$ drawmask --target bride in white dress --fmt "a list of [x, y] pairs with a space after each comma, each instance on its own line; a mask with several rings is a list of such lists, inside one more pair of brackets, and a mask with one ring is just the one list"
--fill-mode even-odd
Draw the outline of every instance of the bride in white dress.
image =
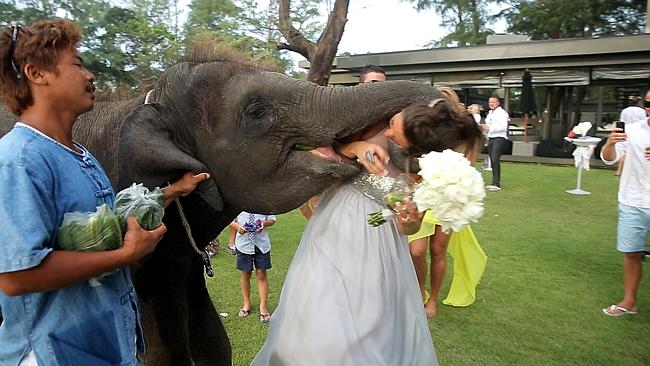
[[[393, 117], [388, 127], [365, 141], [355, 142], [343, 147], [340, 153], [353, 158], [358, 157], [369, 171], [387, 173], [387, 177], [364, 172], [352, 182], [331, 188], [322, 195], [317, 209], [308, 223], [285, 280], [278, 307], [272, 315], [266, 342], [251, 365], [321, 365], [325, 366], [362, 365], [438, 365], [437, 359], [405, 235], [418, 231], [421, 216], [410, 201], [401, 205], [396, 220], [374, 228], [366, 223], [369, 214], [384, 209], [383, 197], [400, 171], [391, 163], [400, 160], [392, 153], [390, 163], [383, 165], [390, 140], [418, 155], [429, 151], [468, 146], [474, 149], [482, 144], [482, 134], [468, 113], [458, 111], [450, 102], [441, 99], [428, 104], [412, 105]], [[366, 151], [374, 152], [374, 158], [368, 161]]]

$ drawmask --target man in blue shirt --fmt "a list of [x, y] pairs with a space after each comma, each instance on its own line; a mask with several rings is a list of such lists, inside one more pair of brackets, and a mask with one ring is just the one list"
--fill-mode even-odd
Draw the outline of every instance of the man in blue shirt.
[[[78, 252], [57, 250], [56, 243], [57, 230], [67, 212], [92, 212], [101, 204], [113, 205], [114, 193], [102, 166], [87, 149], [72, 139], [72, 130], [78, 116], [92, 108], [94, 103], [94, 75], [86, 69], [76, 49], [81, 36], [75, 23], [64, 20], [40, 21], [29, 27], [11, 27], [0, 31], [0, 53], [9, 57], [0, 63], [0, 93], [11, 110], [20, 117], [20, 121], [0, 142], [0, 300], [4, 320], [0, 327], [0, 365], [135, 365], [137, 350], [144, 351], [136, 296], [127, 266], [153, 251], [166, 230], [163, 225], [152, 231], [143, 230], [132, 216], [128, 220], [128, 229], [118, 250], [98, 252]], [[206, 173], [194, 176], [189, 172], [164, 191], [166, 202], [192, 191], [198, 183], [208, 178]], [[91, 286], [88, 280], [106, 272], [112, 273], [99, 279], [100, 286]]]

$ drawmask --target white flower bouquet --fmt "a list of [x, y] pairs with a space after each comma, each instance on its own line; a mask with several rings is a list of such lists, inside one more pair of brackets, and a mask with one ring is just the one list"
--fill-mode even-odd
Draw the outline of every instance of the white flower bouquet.
[[[447, 233], [451, 231], [460, 231], [472, 222], [476, 222], [484, 213], [483, 200], [485, 196], [484, 183], [481, 175], [462, 154], [449, 149], [441, 152], [431, 152], [422, 156], [419, 160], [421, 182], [416, 185], [412, 195], [413, 200], [420, 211], [430, 210], [440, 222], [443, 231]], [[373, 226], [380, 225], [393, 215], [389, 209], [381, 212], [371, 214], [368, 223]], [[389, 192], [387, 200], [391, 197], [395, 196], [395, 192]], [[383, 217], [383, 222], [379, 217]]]

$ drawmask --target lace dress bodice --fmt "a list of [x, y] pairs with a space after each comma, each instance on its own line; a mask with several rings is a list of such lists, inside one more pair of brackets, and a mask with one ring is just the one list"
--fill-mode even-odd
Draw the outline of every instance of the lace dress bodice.
[[[352, 186], [358, 191], [367, 197], [381, 204], [384, 204], [384, 196], [387, 194], [401, 172], [395, 165], [390, 162], [387, 164], [388, 176], [378, 176], [370, 173], [365, 170], [352, 181]], [[382, 131], [367, 139], [368, 142], [373, 143], [387, 149], [387, 139], [383, 136], [384, 129]]]
[[367, 197], [381, 204], [384, 204], [384, 197], [389, 191], [392, 186], [395, 182], [395, 178], [388, 176], [378, 176], [365, 171], [364, 171], [352, 181], [352, 187]]

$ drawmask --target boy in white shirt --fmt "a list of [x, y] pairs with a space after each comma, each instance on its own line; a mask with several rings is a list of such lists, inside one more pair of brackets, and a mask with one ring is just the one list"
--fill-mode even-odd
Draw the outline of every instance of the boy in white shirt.
[[270, 239], [266, 228], [272, 226], [276, 220], [276, 215], [264, 215], [245, 212], [241, 212], [237, 217], [229, 226], [237, 231], [235, 242], [235, 248], [237, 259], [237, 267], [241, 272], [240, 284], [243, 298], [243, 304], [238, 315], [241, 318], [247, 317], [250, 313], [251, 309], [250, 288], [250, 281], [254, 264], [255, 267], [260, 301], [259, 307], [260, 313], [260, 322], [267, 323], [270, 319], [270, 314], [267, 308], [268, 286], [266, 271], [271, 268], [271, 259], [270, 255], [271, 245]]

